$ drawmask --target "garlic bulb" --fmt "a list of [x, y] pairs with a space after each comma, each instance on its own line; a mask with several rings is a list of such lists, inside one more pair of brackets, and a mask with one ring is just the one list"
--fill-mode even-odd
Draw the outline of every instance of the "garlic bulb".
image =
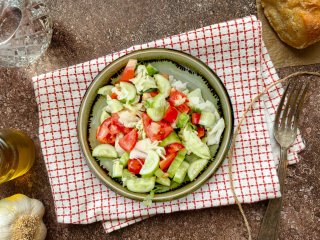
[[45, 239], [47, 233], [47, 229], [42, 220], [43, 215], [45, 210], [43, 204], [38, 200], [30, 198], [22, 194], [17, 194], [10, 197], [0, 200], [0, 240], [41, 240]]

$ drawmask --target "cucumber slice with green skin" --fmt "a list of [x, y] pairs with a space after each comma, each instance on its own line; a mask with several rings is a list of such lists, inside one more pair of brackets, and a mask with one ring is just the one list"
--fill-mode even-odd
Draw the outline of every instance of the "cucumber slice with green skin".
[[170, 95], [171, 87], [169, 80], [167, 79], [163, 76], [159, 74], [155, 74], [157, 75], [154, 75], [155, 80], [157, 84], [158, 88], [160, 92], [161, 93], [166, 97], [168, 97]]
[[197, 97], [201, 99], [203, 101], [202, 95], [201, 93], [201, 89], [199, 88], [196, 89], [187, 94], [187, 96], [188, 98]]
[[155, 186], [155, 177], [152, 177], [148, 178], [138, 178], [128, 179], [126, 183], [128, 190], [138, 193], [146, 193], [151, 191]]
[[102, 111], [100, 118], [100, 123], [101, 123], [106, 119], [110, 117], [110, 115], [107, 111], [103, 110], [105, 111]]
[[168, 178], [162, 177], [157, 177], [156, 179], [156, 183], [158, 183], [165, 186], [170, 187], [171, 183], [170, 179], [167, 177]]
[[120, 162], [124, 167], [128, 165], [127, 164], [129, 159], [129, 153], [127, 152], [125, 152], [121, 157], [119, 161], [120, 161]]
[[177, 126], [178, 128], [182, 128], [186, 126], [186, 125], [189, 121], [190, 120], [190, 116], [186, 113], [182, 113], [178, 115], [177, 122]]
[[173, 178], [177, 171], [184, 159], [187, 152], [187, 150], [185, 149], [181, 149], [183, 150], [180, 150], [175, 158], [171, 164], [167, 172], [168, 173], [170, 178]]
[[176, 172], [176, 174], [174, 176], [173, 181], [177, 182], [178, 183], [182, 183], [184, 180], [187, 173], [187, 171], [190, 165], [185, 161], [183, 161], [180, 166]]
[[130, 179], [136, 179], [137, 177], [137, 176], [129, 171], [127, 170], [129, 169], [123, 169], [122, 177], [121, 181], [122, 179], [123, 186], [126, 186], [127, 185], [127, 181]]
[[135, 86], [133, 84], [126, 82], [120, 82], [120, 85], [121, 93], [123, 93], [123, 96], [117, 96], [122, 98], [118, 100], [124, 100], [126, 102], [133, 101], [135, 98], [137, 94], [137, 92]]
[[117, 178], [122, 177], [123, 171], [123, 165], [119, 163], [121, 162], [118, 161], [114, 161], [113, 164], [112, 176], [113, 178]]
[[206, 111], [202, 112], [200, 117], [199, 124], [204, 126], [210, 128], [214, 126], [218, 119], [216, 118], [215, 114], [214, 114], [211, 112], [204, 112]]
[[171, 132], [164, 140], [163, 139], [159, 145], [160, 147], [164, 147], [173, 143], [181, 143], [181, 142], [177, 134], [175, 133], [177, 132], [172, 131], [174, 132]]
[[123, 106], [121, 102], [116, 99], [109, 99], [111, 100], [107, 100], [107, 105], [108, 103], [107, 109], [109, 112], [114, 113], [121, 111], [123, 108]]
[[164, 173], [159, 167], [155, 172], [154, 174], [155, 176], [160, 178], [163, 177]]
[[100, 144], [93, 149], [92, 154], [93, 157], [112, 158], [116, 158], [118, 155], [116, 150], [112, 145], [108, 144]]
[[152, 176], [154, 172], [158, 169], [159, 165], [160, 158], [158, 154], [155, 151], [151, 150], [148, 152], [147, 158], [146, 158], [144, 163], [139, 173], [140, 175], [145, 176]]
[[154, 121], [158, 121], [162, 120], [162, 117], [163, 119], [165, 113], [165, 109], [161, 108], [148, 108], [147, 111], [148, 116]]
[[146, 90], [142, 93], [148, 93], [153, 92], [158, 90], [158, 88], [150, 88]]
[[206, 166], [208, 164], [208, 160], [206, 159], [201, 159], [196, 161], [195, 161], [191, 163], [188, 169], [188, 176], [191, 182], [192, 181], [200, 174], [200, 173]]
[[98, 90], [98, 94], [106, 96], [110, 96], [112, 92], [112, 88], [115, 87], [111, 85], [107, 85], [103, 87]]
[[160, 72], [153, 66], [149, 63], [146, 67], [148, 75], [153, 76], [158, 73]]

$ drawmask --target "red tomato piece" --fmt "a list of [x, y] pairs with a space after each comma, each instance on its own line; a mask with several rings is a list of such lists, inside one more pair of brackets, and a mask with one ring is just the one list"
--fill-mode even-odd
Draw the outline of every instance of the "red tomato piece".
[[135, 174], [139, 174], [140, 171], [144, 163], [144, 160], [142, 159], [129, 159], [128, 162], [128, 170], [133, 173]]
[[114, 144], [115, 142], [116, 135], [120, 132], [121, 132], [117, 124], [117, 116], [112, 116], [103, 121], [101, 125], [98, 127], [96, 135], [97, 140], [101, 143], [103, 143]]
[[165, 147], [166, 152], [167, 154], [169, 153], [173, 153], [177, 152], [185, 147], [180, 143], [173, 143]]
[[161, 170], [165, 171], [166, 170], [167, 170], [175, 158], [177, 154], [177, 152], [172, 153], [166, 154], [165, 159], [160, 161], [159, 165]]
[[135, 59], [129, 59], [128, 63], [127, 64], [120, 77], [120, 81], [128, 81], [133, 78], [135, 77], [135, 69], [137, 64], [137, 60]]
[[156, 97], [154, 96], [158, 95], [159, 92], [157, 91], [152, 91], [154, 92], [150, 92], [151, 97]]
[[168, 122], [171, 123], [175, 122], [176, 118], [177, 120], [178, 113], [177, 109], [174, 107], [170, 105], [168, 109], [165, 114], [163, 119]]
[[151, 139], [151, 141], [154, 141], [158, 140], [158, 141], [162, 140], [168, 136], [173, 130], [172, 126], [163, 120], [157, 122], [153, 122], [151, 118], [145, 113], [143, 113], [142, 116], [143, 123], [144, 129], [146, 133], [147, 137]]
[[138, 138], [138, 134], [137, 129], [133, 129], [122, 138], [119, 140], [119, 144], [121, 148], [128, 152], [130, 152], [135, 146], [137, 142]]
[[201, 115], [202, 114], [198, 113], [194, 112], [193, 114], [192, 112], [192, 117], [191, 121], [192, 119], [192, 124], [196, 125], [199, 124], [200, 119]]
[[118, 95], [116, 93], [112, 92], [111, 95], [112, 100], [113, 99], [117, 99], [118, 97]]
[[100, 126], [98, 127], [96, 135], [97, 140], [101, 143], [106, 143], [114, 145], [116, 137], [118, 133], [122, 133], [126, 134], [132, 130], [133, 129], [127, 128], [118, 121], [118, 117], [119, 118], [117, 114], [113, 114], [112, 116], [104, 120]]
[[187, 102], [188, 102], [188, 100], [186, 94], [183, 93], [173, 88], [170, 93], [169, 99], [169, 103], [173, 105], [174, 106], [178, 106]]
[[198, 136], [198, 137], [202, 138], [205, 134], [205, 129], [203, 127], [199, 127], [197, 128]]
[[189, 113], [190, 111], [190, 107], [185, 103], [183, 104], [175, 107], [181, 112], [184, 113]]

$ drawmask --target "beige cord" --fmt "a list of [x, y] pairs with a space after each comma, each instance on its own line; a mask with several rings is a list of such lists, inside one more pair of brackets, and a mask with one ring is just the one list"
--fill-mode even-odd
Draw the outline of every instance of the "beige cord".
[[240, 128], [247, 114], [252, 108], [253, 104], [258, 100], [259, 100], [261, 96], [268, 92], [271, 88], [278, 84], [283, 82], [292, 77], [304, 75], [308, 75], [319, 76], [320, 78], [320, 73], [316, 72], [310, 72], [305, 71], [301, 72], [297, 72], [289, 75], [267, 86], [264, 90], [264, 91], [256, 95], [251, 102], [247, 108], [244, 112], [235, 130], [232, 140], [229, 153], [228, 156], [228, 166], [231, 189], [236, 203], [237, 204], [243, 218], [248, 234], [248, 240], [252, 240], [251, 231], [251, 229], [241, 204], [239, 201], [235, 192], [232, 173], [232, 159], [234, 151], [236, 139], [240, 131]]

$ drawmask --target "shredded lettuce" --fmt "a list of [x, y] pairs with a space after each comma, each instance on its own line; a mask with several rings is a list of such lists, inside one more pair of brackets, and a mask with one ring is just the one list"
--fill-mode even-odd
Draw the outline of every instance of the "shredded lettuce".
[[192, 129], [192, 128], [189, 123], [187, 126], [182, 129], [181, 130], [179, 134], [182, 140], [183, 144], [188, 152], [188, 154], [193, 153], [199, 157], [205, 159], [210, 159], [211, 156], [209, 148], [206, 144], [202, 142], [200, 138], [198, 136], [196, 131]]
[[212, 129], [208, 129], [207, 136], [207, 144], [210, 145], [219, 144], [221, 136], [223, 132], [225, 127], [225, 123], [223, 118], [220, 118], [213, 128]]
[[188, 91], [187, 86], [188, 83], [187, 82], [183, 82], [179, 80], [176, 80], [171, 74], [169, 77], [169, 81], [172, 87], [179, 91], [184, 93], [187, 94], [189, 93], [189, 89]]
[[136, 77], [130, 80], [135, 86], [137, 90], [137, 91], [141, 93], [146, 91], [149, 89], [157, 89], [157, 86], [155, 81], [152, 77], [148, 75], [146, 67], [143, 65], [139, 65], [137, 68], [136, 73]]
[[126, 110], [121, 110], [123, 111], [118, 112], [119, 120], [119, 122], [123, 124], [126, 127], [130, 128], [134, 128], [137, 124], [140, 118], [132, 111]]

